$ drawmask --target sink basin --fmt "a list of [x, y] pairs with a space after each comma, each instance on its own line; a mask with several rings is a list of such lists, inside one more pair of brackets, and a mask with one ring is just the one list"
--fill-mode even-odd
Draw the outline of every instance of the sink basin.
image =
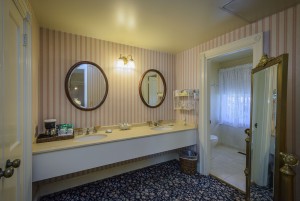
[[82, 142], [93, 141], [97, 141], [107, 137], [107, 135], [103, 134], [100, 134], [96, 135], [88, 135], [81, 137], [76, 138], [75, 141], [76, 142]]
[[171, 126], [156, 126], [158, 127], [153, 127], [150, 129], [155, 130], [159, 130], [163, 131], [164, 130], [171, 130], [174, 128]]

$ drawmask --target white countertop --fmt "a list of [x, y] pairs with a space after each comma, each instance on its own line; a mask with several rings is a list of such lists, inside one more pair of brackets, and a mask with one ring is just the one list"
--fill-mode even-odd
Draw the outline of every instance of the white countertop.
[[182, 123], [171, 123], [163, 125], [172, 125], [172, 130], [152, 130], [151, 127], [145, 125], [141, 126], [134, 126], [130, 128], [132, 129], [126, 130], [121, 130], [117, 128], [112, 129], [112, 133], [105, 133], [105, 129], [98, 132], [94, 134], [89, 135], [105, 134], [108, 136], [100, 140], [93, 141], [81, 142], [76, 141], [76, 139], [82, 137], [82, 135], [74, 138], [74, 139], [65, 140], [49, 142], [41, 143], [33, 143], [32, 147], [32, 151], [33, 155], [48, 152], [60, 150], [80, 147], [93, 145], [112, 142], [132, 139], [136, 138], [149, 137], [149, 136], [165, 134], [172, 133], [180, 131], [191, 130], [196, 128], [195, 125], [185, 125]]

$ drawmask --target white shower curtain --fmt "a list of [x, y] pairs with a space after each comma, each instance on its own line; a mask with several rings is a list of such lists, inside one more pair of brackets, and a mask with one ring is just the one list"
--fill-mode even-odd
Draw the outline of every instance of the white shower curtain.
[[249, 127], [250, 121], [250, 111], [251, 89], [251, 74], [252, 64], [246, 64], [238, 66], [232, 68], [220, 69], [219, 74], [219, 80], [220, 102], [221, 107], [220, 110], [220, 123], [236, 127]]

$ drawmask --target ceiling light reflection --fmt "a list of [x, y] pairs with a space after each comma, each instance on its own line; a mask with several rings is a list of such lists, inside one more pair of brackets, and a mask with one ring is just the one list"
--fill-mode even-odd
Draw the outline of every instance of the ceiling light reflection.
[[136, 27], [136, 18], [135, 11], [131, 8], [119, 7], [117, 10], [116, 16], [117, 20], [117, 24], [124, 27], [129, 28], [131, 29]]

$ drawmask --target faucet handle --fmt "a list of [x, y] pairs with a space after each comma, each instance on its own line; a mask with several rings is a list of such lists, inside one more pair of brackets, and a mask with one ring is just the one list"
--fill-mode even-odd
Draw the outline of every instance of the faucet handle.
[[97, 130], [94, 126], [93, 128], [93, 133], [96, 133], [97, 131]]
[[83, 128], [74, 128], [74, 135], [82, 135], [83, 133]]
[[94, 131], [95, 133], [99, 131], [100, 131], [101, 127], [102, 126], [94, 126]]

